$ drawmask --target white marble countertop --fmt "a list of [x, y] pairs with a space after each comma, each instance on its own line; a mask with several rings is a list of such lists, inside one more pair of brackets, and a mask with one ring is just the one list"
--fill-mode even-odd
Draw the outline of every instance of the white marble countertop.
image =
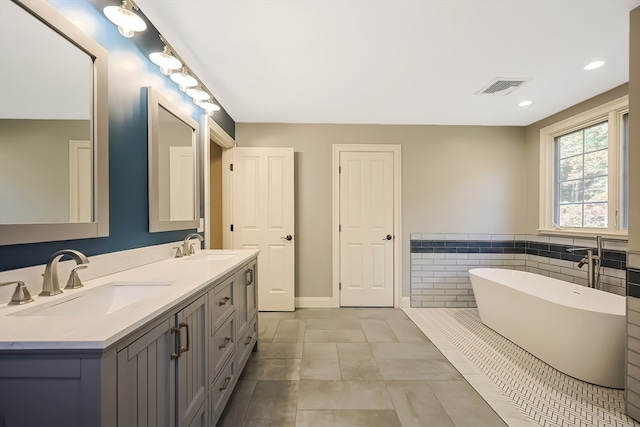
[[[60, 295], [45, 297], [33, 296], [34, 302], [19, 306], [0, 305], [0, 351], [15, 350], [95, 350], [106, 349], [129, 334], [188, 298], [197, 294], [213, 282], [223, 277], [257, 254], [258, 250], [204, 250], [188, 257], [167, 259], [84, 282], [84, 288], [63, 291]], [[131, 284], [141, 287], [154, 283], [159, 284], [151, 295], [132, 302], [121, 299], [105, 309], [104, 298], [95, 298], [95, 291], [104, 292], [113, 282]], [[94, 313], [80, 302], [91, 300], [100, 302], [101, 308], [97, 307]], [[206, 260], [206, 255], [220, 255], [231, 254], [227, 259]], [[60, 277], [60, 287], [64, 288], [66, 277]], [[64, 308], [83, 307], [79, 312]], [[49, 308], [60, 305], [55, 310]], [[95, 314], [102, 310], [106, 313]]]

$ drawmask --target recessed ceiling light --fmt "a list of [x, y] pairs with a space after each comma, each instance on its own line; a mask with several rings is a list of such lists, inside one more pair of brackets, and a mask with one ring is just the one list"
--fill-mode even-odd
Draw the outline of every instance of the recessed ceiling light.
[[526, 100], [521, 102], [517, 105], [520, 107], [524, 107], [528, 106], [532, 104], [532, 101], [528, 100]]
[[584, 67], [585, 70], [593, 70], [601, 67], [606, 63], [603, 61], [595, 61], [590, 63], [585, 66]]

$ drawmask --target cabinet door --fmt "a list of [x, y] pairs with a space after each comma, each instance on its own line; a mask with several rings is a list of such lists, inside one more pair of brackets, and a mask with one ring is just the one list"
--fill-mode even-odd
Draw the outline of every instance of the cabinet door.
[[117, 423], [121, 426], [175, 426], [175, 363], [170, 359], [173, 352], [171, 329], [173, 323], [172, 319], [164, 322], [119, 352], [117, 358]]
[[257, 311], [257, 292], [256, 280], [257, 276], [256, 265], [256, 260], [242, 267], [237, 271], [235, 280], [237, 293], [236, 303], [237, 323], [237, 332], [236, 336], [240, 337], [244, 334], [251, 320]]
[[253, 260], [245, 269], [245, 273], [246, 297], [247, 322], [250, 322], [257, 313], [258, 305], [258, 297], [257, 280], [258, 276], [257, 267], [257, 261]]
[[177, 326], [180, 330], [180, 338], [182, 350], [177, 361], [177, 383], [178, 421], [179, 425], [188, 425], [197, 414], [206, 399], [207, 383], [206, 371], [207, 367], [207, 339], [208, 335], [206, 309], [207, 296], [203, 296], [179, 312], [177, 316]]

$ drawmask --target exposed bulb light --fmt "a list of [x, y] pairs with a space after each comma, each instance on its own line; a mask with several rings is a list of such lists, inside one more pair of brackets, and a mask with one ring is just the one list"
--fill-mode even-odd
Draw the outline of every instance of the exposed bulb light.
[[194, 77], [187, 73], [184, 68], [179, 72], [174, 72], [170, 75], [170, 79], [179, 85], [180, 90], [184, 92], [190, 87], [194, 87], [198, 85], [198, 81]]
[[221, 109], [220, 106], [215, 103], [211, 100], [206, 100], [202, 101], [199, 101], [195, 103], [202, 108], [211, 116], [212, 116], [215, 111], [219, 111]]
[[594, 61], [584, 66], [584, 70], [593, 70], [602, 67], [605, 63], [605, 61]]
[[211, 98], [211, 95], [200, 88], [198, 87], [196, 88], [190, 88], [186, 90], [186, 94], [192, 98], [193, 98], [194, 102], [194, 103], [198, 104], [200, 102], [205, 101]]
[[526, 100], [521, 102], [517, 105], [520, 107], [524, 107], [528, 106], [532, 104], [532, 101], [528, 100]]
[[131, 10], [132, 6], [125, 0], [123, 0], [121, 6], [108, 6], [103, 9], [105, 16], [113, 23], [118, 26], [119, 33], [127, 38], [131, 38], [137, 32], [146, 30], [146, 23], [137, 15]]
[[173, 72], [173, 70], [179, 69], [182, 67], [182, 63], [175, 57], [169, 53], [169, 50], [167, 46], [165, 46], [162, 52], [154, 52], [149, 55], [150, 60], [155, 64], [159, 66], [161, 73], [168, 76]]

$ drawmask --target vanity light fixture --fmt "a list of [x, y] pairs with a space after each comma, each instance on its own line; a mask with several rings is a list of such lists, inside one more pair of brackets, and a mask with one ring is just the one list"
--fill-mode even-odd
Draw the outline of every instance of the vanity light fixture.
[[602, 61], [598, 60], [600, 61], [595, 61], [590, 63], [585, 66], [584, 65], [584, 70], [593, 70], [602, 67], [605, 63], [605, 61]]
[[119, 33], [127, 38], [131, 38], [137, 32], [145, 31], [147, 27], [143, 19], [134, 13], [132, 9], [135, 7], [131, 1], [123, 0], [121, 6], [108, 6], [103, 9], [105, 16], [113, 23], [118, 26]]
[[179, 85], [179, 89], [184, 92], [189, 88], [194, 87], [198, 85], [198, 81], [194, 77], [189, 74], [185, 68], [180, 71], [174, 72], [170, 75], [170, 79], [174, 82]]
[[199, 87], [194, 87], [196, 88], [191, 88], [187, 89], [186, 94], [192, 98], [193, 98], [194, 102], [194, 103], [198, 104], [200, 102], [208, 100], [211, 98], [211, 95]]
[[520, 107], [525, 107], [531, 105], [533, 102], [529, 100], [526, 100], [521, 102], [517, 105]]
[[182, 67], [182, 63], [174, 56], [170, 53], [169, 49], [166, 44], [162, 52], [154, 52], [149, 55], [149, 59], [155, 64], [159, 66], [162, 74], [169, 76], [173, 72], [171, 71], [179, 69]]

